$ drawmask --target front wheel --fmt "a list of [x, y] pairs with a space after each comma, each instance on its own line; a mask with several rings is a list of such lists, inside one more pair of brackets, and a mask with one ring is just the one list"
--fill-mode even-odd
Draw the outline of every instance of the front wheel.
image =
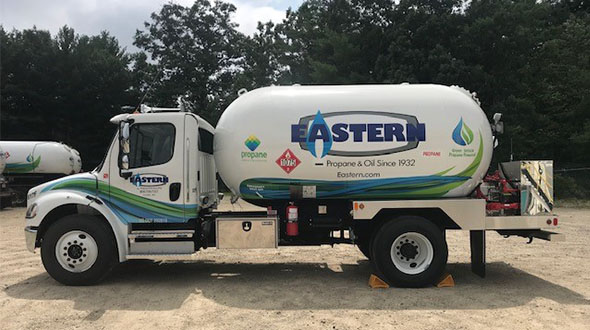
[[372, 249], [373, 262], [378, 272], [382, 274], [391, 285], [402, 287], [422, 287], [434, 284], [443, 274], [448, 259], [448, 248], [442, 230], [425, 218], [413, 216], [403, 216], [388, 222], [381, 227], [373, 238]]
[[49, 227], [43, 238], [41, 246], [41, 255], [43, 264], [49, 275], [59, 282], [66, 285], [89, 285], [99, 282], [109, 273], [116, 263], [117, 259], [117, 247], [110, 226], [101, 219], [92, 216], [82, 215], [70, 215], [59, 220]]

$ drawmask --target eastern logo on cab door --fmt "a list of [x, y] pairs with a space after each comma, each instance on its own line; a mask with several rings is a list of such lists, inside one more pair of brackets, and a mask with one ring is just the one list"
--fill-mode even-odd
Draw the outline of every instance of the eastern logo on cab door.
[[169, 182], [169, 178], [165, 175], [155, 174], [145, 173], [147, 174], [140, 174], [134, 175], [129, 178], [130, 182], [137, 187], [148, 187], [161, 186], [166, 184]]

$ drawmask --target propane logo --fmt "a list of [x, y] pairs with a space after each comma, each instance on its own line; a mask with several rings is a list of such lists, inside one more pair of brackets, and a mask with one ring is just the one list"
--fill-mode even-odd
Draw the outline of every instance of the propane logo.
[[169, 178], [167, 176], [158, 174], [138, 174], [130, 177], [130, 182], [137, 187], [150, 186], [159, 186], [167, 184], [169, 182]]
[[[291, 125], [291, 142], [299, 144], [301, 149], [309, 151], [315, 158], [322, 158], [327, 155], [352, 157], [384, 155], [413, 149], [417, 147], [420, 141], [425, 141], [426, 132], [424, 123], [419, 123], [415, 116], [387, 112], [373, 111], [357, 111], [335, 112], [323, 114], [319, 111], [314, 115], [304, 117], [300, 119], [298, 124]], [[321, 153], [315, 150], [321, 146]]]
[[261, 142], [256, 136], [252, 135], [250, 135], [245, 141], [245, 146], [251, 151], [255, 151], [260, 144]]
[[251, 151], [241, 151], [241, 159], [244, 161], [267, 161], [267, 152], [263, 151], [254, 151], [260, 146], [261, 142], [255, 135], [251, 135], [245, 140], [244, 145]]
[[288, 174], [292, 172], [301, 162], [293, 153], [290, 149], [287, 149], [276, 161], [277, 164]]
[[453, 141], [459, 145], [463, 146], [470, 145], [473, 141], [474, 135], [471, 129], [463, 122], [462, 117], [455, 128], [452, 133], [452, 137]]

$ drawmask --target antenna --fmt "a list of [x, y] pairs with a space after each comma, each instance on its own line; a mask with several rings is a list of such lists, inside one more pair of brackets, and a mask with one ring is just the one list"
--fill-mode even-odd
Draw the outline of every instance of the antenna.
[[140, 108], [151, 89], [153, 85], [164, 69], [162, 67], [155, 76], [151, 83], [149, 85], [136, 108], [136, 109], [140, 109]]

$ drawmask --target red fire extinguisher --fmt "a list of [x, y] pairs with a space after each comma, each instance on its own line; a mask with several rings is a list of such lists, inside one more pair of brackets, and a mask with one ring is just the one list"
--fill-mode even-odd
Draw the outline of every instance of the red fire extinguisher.
[[286, 231], [287, 236], [298, 236], [298, 207], [292, 204], [286, 207], [286, 216], [287, 220]]

